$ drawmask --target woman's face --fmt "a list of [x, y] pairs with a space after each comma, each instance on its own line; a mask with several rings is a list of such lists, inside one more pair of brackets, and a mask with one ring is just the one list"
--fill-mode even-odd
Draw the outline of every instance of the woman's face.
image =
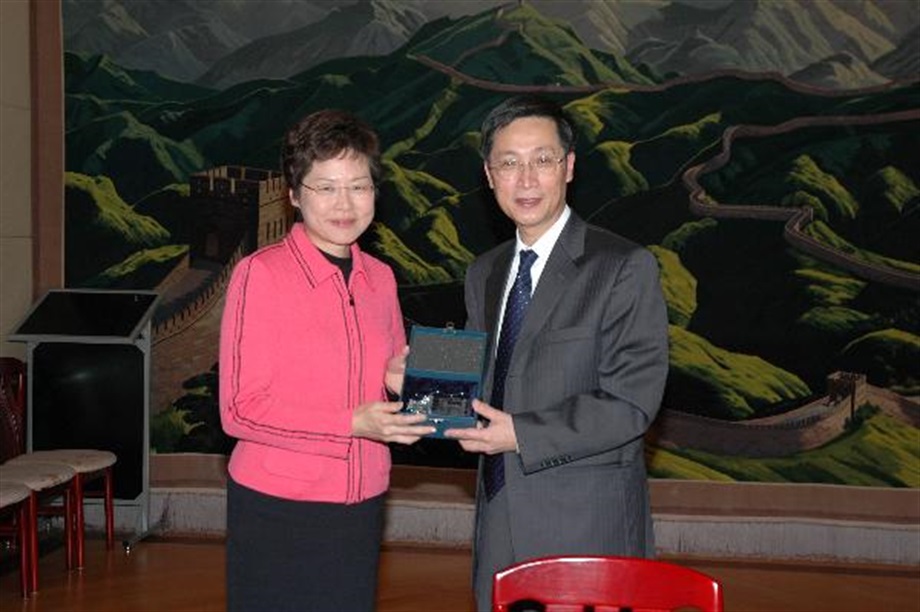
[[315, 162], [299, 187], [290, 191], [291, 204], [301, 211], [305, 231], [315, 246], [326, 253], [340, 257], [348, 257], [351, 246], [369, 226], [373, 219], [375, 208], [375, 191], [367, 157], [347, 150], [337, 158]]

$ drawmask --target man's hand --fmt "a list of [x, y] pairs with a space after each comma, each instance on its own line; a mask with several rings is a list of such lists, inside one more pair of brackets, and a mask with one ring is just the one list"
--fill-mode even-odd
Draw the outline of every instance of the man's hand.
[[426, 425], [418, 425], [428, 418], [423, 414], [403, 414], [399, 412], [402, 407], [402, 402], [371, 402], [360, 406], [354, 411], [352, 419], [352, 435], [389, 443], [394, 442], [405, 444], [412, 444], [416, 442], [423, 436], [435, 432], [435, 427]]
[[485, 453], [489, 455], [517, 450], [517, 440], [511, 415], [496, 409], [479, 400], [473, 400], [473, 407], [475, 412], [490, 422], [485, 426], [480, 422], [476, 428], [461, 428], [449, 429], [444, 432], [445, 437], [458, 440], [462, 448], [469, 452]]

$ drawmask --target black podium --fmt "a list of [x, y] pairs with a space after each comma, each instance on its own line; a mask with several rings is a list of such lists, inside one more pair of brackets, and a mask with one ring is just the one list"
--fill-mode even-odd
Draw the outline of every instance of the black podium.
[[148, 532], [149, 496], [149, 405], [151, 321], [159, 296], [151, 291], [68, 290], [50, 290], [31, 309], [8, 339], [27, 343], [28, 380], [27, 449], [90, 448], [113, 451], [118, 458], [114, 468], [115, 505], [137, 507], [137, 530], [140, 535]]

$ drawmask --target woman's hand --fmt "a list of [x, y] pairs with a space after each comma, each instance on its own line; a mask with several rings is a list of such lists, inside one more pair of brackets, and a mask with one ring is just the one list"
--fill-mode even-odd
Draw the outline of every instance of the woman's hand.
[[409, 345], [403, 347], [402, 351], [388, 360], [385, 376], [385, 383], [387, 390], [397, 396], [401, 393], [406, 368], [407, 356], [409, 352]]
[[352, 435], [384, 442], [395, 442], [403, 444], [412, 444], [416, 442], [423, 436], [434, 432], [435, 428], [431, 426], [418, 424], [428, 419], [425, 414], [410, 414], [400, 413], [402, 402], [371, 402], [359, 406], [354, 412], [352, 420]]

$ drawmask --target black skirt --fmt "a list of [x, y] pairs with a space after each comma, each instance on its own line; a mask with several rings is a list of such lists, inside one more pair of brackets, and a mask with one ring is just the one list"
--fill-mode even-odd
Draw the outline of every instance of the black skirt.
[[353, 505], [289, 500], [266, 495], [238, 484], [230, 478], [227, 484], [227, 608], [230, 612], [245, 611], [288, 610], [302, 612], [373, 611], [375, 606], [378, 561], [383, 528], [384, 495]]

